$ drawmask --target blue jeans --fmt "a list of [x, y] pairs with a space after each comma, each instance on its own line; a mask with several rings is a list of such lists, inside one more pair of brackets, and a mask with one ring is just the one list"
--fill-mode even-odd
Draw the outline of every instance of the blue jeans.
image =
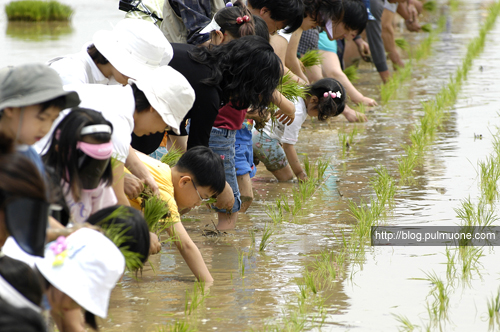
[[[212, 127], [209, 142], [209, 146], [213, 152], [219, 155], [223, 158], [226, 180], [232, 188], [235, 200], [231, 213], [234, 213], [239, 211], [241, 207], [241, 202], [239, 190], [236, 177], [235, 160], [235, 141], [236, 131], [234, 130], [223, 129]], [[227, 210], [214, 208], [217, 212], [228, 212]]]

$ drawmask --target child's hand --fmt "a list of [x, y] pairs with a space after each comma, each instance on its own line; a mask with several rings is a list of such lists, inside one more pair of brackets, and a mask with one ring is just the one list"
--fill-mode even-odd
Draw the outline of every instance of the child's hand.
[[150, 255], [159, 253], [161, 250], [161, 244], [159, 241], [158, 236], [154, 233], [150, 232], [150, 246], [149, 253]]
[[149, 186], [149, 187], [152, 191], [154, 195], [159, 196], [160, 196], [160, 193], [159, 188], [155, 180], [151, 175], [152, 174], [148, 174], [142, 181], [147, 185]]
[[140, 179], [133, 175], [132, 174], [124, 173], [124, 189], [125, 193], [130, 199], [134, 199], [137, 198], [144, 189], [143, 183]]
[[361, 103], [365, 105], [366, 106], [377, 106], [378, 104], [374, 99], [363, 96], [359, 103]]
[[368, 121], [367, 117], [363, 114], [355, 111], [352, 109], [348, 107], [346, 107], [342, 113], [349, 122], [364, 122]]
[[297, 173], [297, 177], [300, 182], [304, 182], [308, 180], [307, 174], [303, 171], [298, 174]]

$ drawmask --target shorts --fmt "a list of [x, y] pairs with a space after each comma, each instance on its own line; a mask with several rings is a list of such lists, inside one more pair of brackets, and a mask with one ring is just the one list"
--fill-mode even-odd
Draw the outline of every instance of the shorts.
[[331, 42], [328, 38], [327, 34], [324, 30], [323, 32], [319, 33], [318, 50], [328, 51], [333, 53], [337, 53], [337, 44], [335, 40]]
[[157, 160], [161, 160], [161, 159], [164, 155], [168, 153], [167, 148], [163, 146], [161, 146], [152, 153], [148, 155]]
[[279, 170], [287, 166], [288, 162], [284, 151], [280, 143], [277, 139], [273, 139], [269, 137], [266, 133], [262, 132], [254, 131], [253, 136], [253, 149], [254, 157], [265, 164], [266, 169], [272, 172]]
[[250, 173], [250, 178], [254, 177], [256, 173], [256, 167], [253, 161], [253, 145], [251, 141], [250, 144], [246, 143], [240, 144], [235, 144], [235, 159], [236, 175], [241, 176]]
[[[241, 200], [236, 177], [235, 162], [235, 139], [236, 131], [234, 130], [223, 129], [212, 127], [209, 142], [209, 146], [213, 152], [221, 156], [223, 159], [226, 180], [232, 188], [235, 200], [231, 213], [234, 213], [239, 211], [241, 207]], [[218, 212], [228, 212], [227, 210], [214, 208]]]

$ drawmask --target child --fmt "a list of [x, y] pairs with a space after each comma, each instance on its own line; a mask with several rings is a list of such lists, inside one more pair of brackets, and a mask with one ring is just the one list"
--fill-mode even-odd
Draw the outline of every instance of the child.
[[27, 64], [14, 67], [7, 67], [0, 70], [0, 133], [13, 140], [17, 149], [31, 160], [38, 168], [43, 175], [44, 171], [43, 164], [40, 157], [31, 146], [47, 134], [62, 109], [77, 106], [80, 102], [77, 92], [63, 90], [61, 80], [55, 71], [42, 64]]
[[[102, 114], [93, 110], [81, 108], [73, 108], [71, 112], [61, 121], [54, 131], [49, 149], [43, 158], [46, 164], [52, 168], [54, 175], [54, 181], [57, 186], [61, 185], [66, 205], [69, 210], [72, 223], [83, 224], [92, 213], [117, 203], [116, 197], [111, 186], [113, 183], [111, 157], [113, 150], [111, 139], [113, 128], [110, 122], [105, 119]], [[59, 220], [62, 224], [66, 225], [68, 220]]]
[[112, 31], [100, 30], [94, 34], [92, 43], [87, 43], [81, 52], [52, 59], [48, 62], [49, 66], [57, 71], [65, 85], [72, 84], [118, 84], [127, 85], [129, 78], [138, 79], [144, 74], [157, 68], [161, 65], [167, 65], [172, 58], [173, 54], [172, 46], [164, 37], [160, 30], [153, 24], [144, 20], [130, 19], [124, 19], [118, 23]]
[[[45, 280], [45, 292], [50, 308], [51, 315], [60, 331], [73, 331], [79, 326], [79, 330], [84, 330], [83, 319], [80, 313], [81, 308], [86, 311], [85, 320], [93, 329], [97, 330], [94, 314], [106, 319], [111, 292], [124, 273], [125, 265], [125, 259], [113, 242], [97, 231], [86, 228], [82, 228], [66, 238], [60, 237], [57, 242], [52, 242], [45, 251], [45, 257], [38, 259], [35, 263], [37, 269]], [[80, 320], [63, 323], [65, 315], [70, 315]]]
[[[307, 95], [306, 99], [299, 98], [295, 103], [297, 112], [296, 119], [292, 125], [285, 127], [278, 123], [273, 124], [270, 120], [266, 125], [262, 132], [254, 131], [253, 140], [254, 156], [265, 164], [266, 168], [280, 181], [287, 181], [293, 179], [294, 174], [300, 180], [305, 181], [307, 177], [300, 164], [294, 146], [297, 141], [300, 128], [307, 116], [317, 116], [319, 121], [323, 121], [330, 117], [336, 116], [342, 113], [345, 107], [345, 90], [339, 82], [330, 78], [322, 79], [307, 87], [306, 91]], [[291, 168], [287, 165], [290, 164]]]
[[[225, 186], [224, 166], [221, 157], [206, 147], [199, 146], [188, 150], [179, 160], [175, 166], [171, 168], [167, 165], [146, 155], [138, 153], [138, 156], [155, 178], [159, 185], [161, 197], [169, 207], [171, 219], [175, 224], [167, 230], [170, 236], [174, 236], [178, 239], [175, 244], [191, 270], [199, 281], [209, 282], [214, 281], [204, 262], [199, 250], [191, 239], [180, 221], [179, 211], [188, 210], [208, 201], [222, 192]], [[131, 200], [131, 205], [140, 208], [140, 199]]]
[[49, 207], [46, 184], [35, 165], [24, 156], [19, 153], [12, 153], [13, 141], [0, 134], [0, 250], [4, 245], [6, 240], [10, 235], [16, 240], [23, 251], [31, 255], [43, 256]]

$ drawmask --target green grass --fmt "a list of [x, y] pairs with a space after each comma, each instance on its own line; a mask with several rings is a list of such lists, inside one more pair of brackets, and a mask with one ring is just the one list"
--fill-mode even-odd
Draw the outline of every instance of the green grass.
[[11, 2], [4, 7], [9, 21], [32, 21], [36, 22], [43, 21], [69, 21], [74, 11], [68, 6], [55, 1], [42, 1], [22, 0], [20, 1], [15, 1]]

